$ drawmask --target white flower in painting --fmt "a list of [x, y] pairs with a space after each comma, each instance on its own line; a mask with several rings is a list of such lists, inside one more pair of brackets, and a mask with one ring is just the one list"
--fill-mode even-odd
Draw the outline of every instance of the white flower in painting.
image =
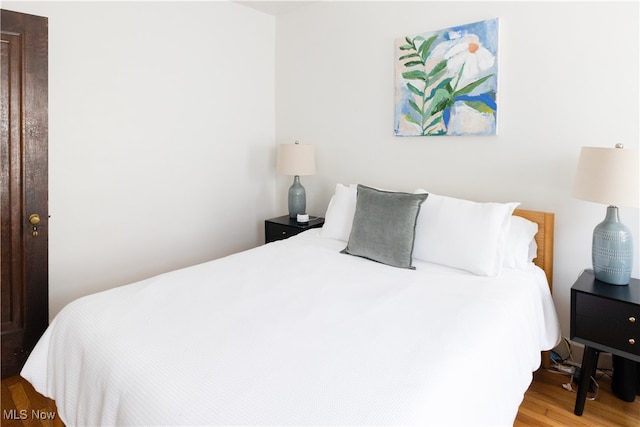
[[452, 40], [444, 41], [437, 44], [433, 49], [429, 57], [432, 60], [438, 62], [447, 59], [446, 55], [450, 49], [458, 43], [457, 38]]
[[492, 53], [482, 46], [477, 36], [473, 34], [469, 34], [453, 41], [456, 41], [443, 55], [444, 59], [447, 59], [447, 67], [449, 72], [455, 74], [459, 73], [464, 64], [464, 66], [457, 85], [457, 89], [461, 88], [481, 77], [483, 72], [494, 66], [495, 58]]

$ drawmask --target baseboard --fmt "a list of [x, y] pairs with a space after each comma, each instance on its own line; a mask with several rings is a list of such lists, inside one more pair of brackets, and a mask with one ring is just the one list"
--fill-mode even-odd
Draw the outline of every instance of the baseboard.
[[[584, 351], [584, 345], [580, 343], [569, 340], [571, 355], [573, 356], [573, 360], [578, 364], [582, 364], [583, 355]], [[601, 352], [598, 359], [598, 369], [609, 370], [613, 370], [612, 358], [610, 353]], [[568, 357], [566, 345], [564, 343], [560, 343], [554, 350], [557, 354], [564, 358]]]

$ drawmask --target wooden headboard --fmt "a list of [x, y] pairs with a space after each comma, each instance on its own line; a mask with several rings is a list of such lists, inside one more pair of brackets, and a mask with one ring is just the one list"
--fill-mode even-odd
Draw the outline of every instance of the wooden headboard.
[[553, 262], [554, 238], [554, 214], [546, 212], [516, 209], [513, 214], [524, 218], [538, 224], [538, 231], [535, 238], [538, 247], [537, 258], [533, 260], [535, 264], [545, 271], [550, 290], [552, 290]]
[[[535, 237], [536, 242], [538, 247], [537, 252], [537, 258], [534, 259], [534, 263], [542, 269], [546, 275], [550, 291], [552, 291], [553, 261], [554, 235], [554, 214], [546, 212], [516, 209], [513, 214], [522, 217], [538, 224], [538, 231]], [[549, 368], [551, 365], [551, 355], [550, 351], [543, 351], [541, 355], [541, 363], [543, 368]]]

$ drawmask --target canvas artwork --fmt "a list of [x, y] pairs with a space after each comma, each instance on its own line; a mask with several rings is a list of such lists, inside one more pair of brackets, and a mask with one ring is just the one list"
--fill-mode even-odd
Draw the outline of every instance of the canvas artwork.
[[495, 135], [497, 114], [497, 78], [498, 18], [397, 39], [395, 45], [395, 135], [400, 136], [486, 135]]

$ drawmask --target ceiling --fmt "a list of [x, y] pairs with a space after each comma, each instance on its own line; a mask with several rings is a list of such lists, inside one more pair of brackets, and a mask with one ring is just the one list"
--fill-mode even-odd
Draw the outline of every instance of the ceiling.
[[293, 10], [301, 7], [309, 3], [314, 3], [319, 0], [296, 0], [284, 1], [286, 0], [278, 1], [252, 1], [236, 0], [235, 2], [249, 7], [274, 16], [282, 15], [288, 13]]

